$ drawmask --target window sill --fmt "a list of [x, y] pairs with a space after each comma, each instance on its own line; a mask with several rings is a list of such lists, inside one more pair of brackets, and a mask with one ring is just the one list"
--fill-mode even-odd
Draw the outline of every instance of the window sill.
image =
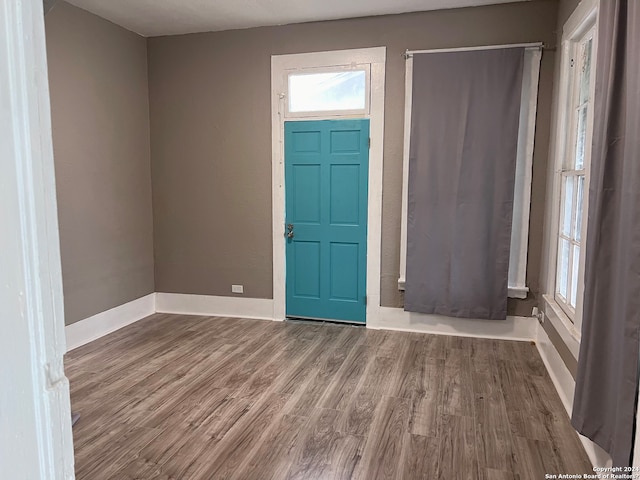
[[522, 299], [526, 299], [529, 291], [529, 288], [525, 286], [521, 286], [523, 287], [508, 287], [508, 297], [511, 298]]
[[580, 333], [575, 327], [573, 323], [553, 297], [553, 295], [546, 294], [542, 296], [543, 298], [543, 309], [545, 316], [551, 323], [560, 336], [567, 347], [575, 358], [578, 358], [581, 337]]
[[[528, 296], [529, 288], [525, 286], [523, 287], [508, 287], [508, 298], [524, 299]], [[398, 278], [398, 291], [405, 291], [406, 279], [402, 277]]]

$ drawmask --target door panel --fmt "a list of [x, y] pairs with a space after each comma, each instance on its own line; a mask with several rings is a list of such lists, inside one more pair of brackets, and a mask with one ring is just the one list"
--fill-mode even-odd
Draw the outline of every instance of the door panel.
[[360, 194], [359, 189], [360, 169], [360, 165], [331, 165], [330, 176], [330, 221], [331, 225], [350, 225], [357, 226], [359, 222]]
[[366, 258], [369, 126], [369, 120], [324, 120], [312, 121], [285, 122], [285, 165], [286, 223], [293, 229], [293, 237], [287, 239], [286, 253], [287, 316], [364, 322], [366, 314]]
[[300, 223], [310, 223], [319, 224], [321, 220], [320, 189], [321, 189], [320, 178], [320, 165], [292, 165], [292, 185], [293, 193], [292, 197], [293, 207], [293, 219]]
[[358, 273], [359, 245], [356, 243], [344, 243], [332, 242], [330, 245], [330, 267], [331, 271], [330, 298], [332, 300], [358, 301], [358, 287], [359, 279], [357, 273]]
[[296, 266], [296, 270], [305, 273], [295, 276], [294, 289], [294, 297], [320, 299], [320, 253], [321, 247], [320, 242], [297, 241], [292, 243], [292, 248], [294, 252], [293, 261]]

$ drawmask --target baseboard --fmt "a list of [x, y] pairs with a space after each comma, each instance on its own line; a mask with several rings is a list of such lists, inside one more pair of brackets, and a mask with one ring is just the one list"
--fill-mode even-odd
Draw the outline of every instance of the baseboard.
[[156, 312], [192, 315], [201, 315], [273, 320], [273, 299], [261, 299], [241, 297], [233, 297], [164, 293], [156, 293]]
[[101, 337], [155, 313], [155, 292], [145, 296], [79, 321], [65, 327], [65, 331], [67, 351], [69, 351], [86, 344]]
[[484, 320], [455, 318], [438, 315], [429, 315], [404, 311], [400, 308], [380, 307], [378, 318], [367, 322], [367, 328], [458, 336], [512, 340], [519, 340], [530, 341], [535, 339], [537, 321], [530, 317], [508, 316], [506, 320]]
[[[575, 386], [575, 382], [564, 362], [552, 343], [542, 325], [536, 322], [537, 326], [536, 339], [536, 346], [568, 415], [571, 416], [573, 404]], [[609, 455], [597, 445], [587, 438], [581, 435], [576, 432], [591, 462], [594, 467], [606, 467], [611, 466], [611, 459]]]
[[[464, 336], [518, 340], [534, 340], [537, 322], [533, 318], [521, 317], [508, 317], [506, 321], [495, 321], [460, 319], [434, 315], [426, 315], [410, 313], [398, 308], [380, 307], [376, 316], [367, 320], [367, 328]], [[200, 315], [275, 320], [273, 300], [252, 298], [166, 293], [156, 292], [156, 312], [191, 315]]]

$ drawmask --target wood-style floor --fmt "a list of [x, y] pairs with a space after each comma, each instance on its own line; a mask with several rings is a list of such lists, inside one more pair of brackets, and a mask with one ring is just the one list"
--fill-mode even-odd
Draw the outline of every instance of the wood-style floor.
[[361, 327], [168, 315], [155, 315], [68, 353], [65, 366], [71, 385], [73, 410], [83, 415], [74, 428], [77, 479], [131, 479], [419, 479], [520, 480], [545, 478], [545, 473], [584, 473], [593, 471], [533, 343], [367, 330]]

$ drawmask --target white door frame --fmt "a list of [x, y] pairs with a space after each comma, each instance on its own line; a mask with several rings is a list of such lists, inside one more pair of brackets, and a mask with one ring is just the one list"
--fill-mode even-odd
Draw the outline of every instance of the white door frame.
[[[273, 319], [284, 320], [286, 309], [286, 269], [284, 163], [284, 126], [287, 88], [286, 81], [286, 72], [290, 70], [365, 64], [370, 64], [370, 108], [368, 114], [338, 116], [334, 113], [321, 115], [314, 117], [304, 116], [308, 120], [315, 119], [366, 118], [370, 120], [371, 147], [369, 153], [367, 246], [366, 323], [374, 322], [378, 319], [380, 308], [380, 271], [382, 203], [383, 156], [385, 75], [386, 47], [369, 48], [284, 55], [273, 55], [271, 59], [272, 131], [272, 222], [273, 228]], [[299, 120], [303, 119], [289, 116], [286, 120]]]
[[0, 392], [0, 430], [0, 462], [3, 479], [74, 479], [73, 452], [68, 381], [64, 374], [63, 359], [65, 346], [62, 281], [59, 243], [45, 40], [43, 4], [41, 0], [0, 0], [0, 149], [0, 304], [3, 332], [0, 336]]

